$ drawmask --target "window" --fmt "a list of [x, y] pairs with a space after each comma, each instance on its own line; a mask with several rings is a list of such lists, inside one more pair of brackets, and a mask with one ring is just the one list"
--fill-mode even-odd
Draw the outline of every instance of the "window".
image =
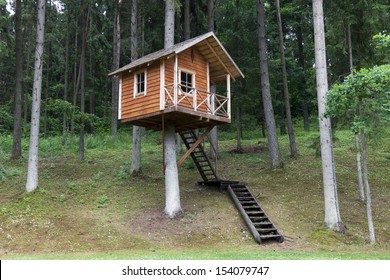
[[134, 97], [141, 95], [146, 95], [146, 80], [147, 76], [146, 74], [146, 70], [144, 71], [138, 72], [134, 74]]
[[194, 82], [193, 77], [194, 79], [194, 74], [188, 72], [182, 71], [180, 71], [180, 83], [182, 86], [181, 88], [183, 93], [190, 93], [194, 87]]

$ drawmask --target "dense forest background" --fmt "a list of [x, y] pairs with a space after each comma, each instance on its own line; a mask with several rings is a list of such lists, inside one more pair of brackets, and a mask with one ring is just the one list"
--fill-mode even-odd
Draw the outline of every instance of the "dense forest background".
[[[43, 72], [41, 117], [41, 131], [43, 137], [63, 135], [66, 142], [79, 132], [78, 126], [81, 118], [86, 124], [86, 133], [111, 132], [112, 122], [112, 79], [106, 75], [113, 70], [113, 48], [116, 13], [120, 14], [121, 39], [120, 67], [131, 61], [131, 1], [86, 1], [87, 7], [86, 50], [85, 115], [80, 118], [80, 66], [83, 14], [82, 1], [64, 0], [60, 1], [47, 1], [45, 45]], [[222, 130], [265, 128], [260, 92], [256, 15], [255, 0], [216, 0], [214, 12], [215, 33], [247, 78], [234, 83], [232, 103], [233, 125], [221, 127]], [[383, 51], [375, 49], [373, 39], [374, 34], [389, 32], [389, 0], [361, 1], [354, 2], [326, 0], [324, 4], [328, 66], [328, 78], [330, 85], [342, 81], [350, 72], [347, 37], [351, 38], [353, 64], [356, 70], [384, 63]], [[22, 136], [28, 138], [30, 120], [36, 26], [36, 1], [21, 1], [21, 45], [17, 46], [14, 7], [14, 1], [0, 0], [0, 133], [12, 134], [14, 120], [13, 114], [16, 78], [15, 72], [16, 66], [15, 52], [17, 47], [22, 48]], [[311, 0], [290, 0], [281, 2], [285, 51], [292, 115], [296, 122], [303, 122], [306, 130], [310, 129], [310, 116], [317, 116], [316, 102], [312, 13]], [[275, 1], [265, 1], [267, 38], [270, 80], [276, 122], [282, 134], [286, 133], [285, 109], [283, 99], [283, 91]], [[146, 0], [139, 1], [138, 26], [138, 39], [141, 44], [141, 55], [164, 48], [164, 1]], [[207, 11], [207, 0], [190, 1], [190, 37], [208, 32]], [[184, 41], [184, 1], [176, 1], [175, 43]], [[118, 129], [128, 129], [120, 125]]]

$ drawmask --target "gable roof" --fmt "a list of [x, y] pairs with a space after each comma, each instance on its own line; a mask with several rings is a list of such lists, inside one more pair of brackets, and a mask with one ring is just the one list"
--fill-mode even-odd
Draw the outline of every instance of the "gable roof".
[[109, 73], [109, 76], [116, 75], [122, 72], [151, 63], [162, 58], [178, 54], [189, 48], [196, 46], [198, 50], [209, 63], [210, 77], [211, 81], [217, 82], [225, 80], [225, 74], [230, 74], [233, 79], [244, 77], [244, 75], [222, 45], [213, 32], [207, 33], [182, 42], [174, 45], [173, 46], [147, 55], [135, 60], [129, 64], [118, 69], [113, 72]]

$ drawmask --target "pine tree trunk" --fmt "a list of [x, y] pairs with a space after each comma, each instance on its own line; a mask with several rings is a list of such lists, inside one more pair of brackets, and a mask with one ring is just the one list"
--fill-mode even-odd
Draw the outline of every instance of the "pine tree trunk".
[[207, 7], [208, 25], [208, 30], [210, 33], [210, 31], [214, 32], [215, 31], [214, 20], [214, 0], [208, 0], [207, 3]]
[[350, 72], [352, 75], [354, 70], [353, 61], [352, 45], [351, 36], [351, 31], [350, 24], [347, 24], [347, 42], [348, 48], [349, 60]]
[[361, 150], [359, 141], [359, 137], [358, 133], [355, 133], [354, 136], [356, 151], [356, 159], [358, 178], [358, 187], [359, 197], [360, 201], [364, 202], [365, 200], [364, 188], [362, 175], [361, 156]]
[[[48, 94], [49, 76], [49, 63], [47, 63], [45, 87], [44, 88], [44, 115], [43, 119], [44, 121], [43, 130], [43, 135], [44, 139], [47, 139], [48, 135], [47, 134], [47, 122], [48, 114], [47, 110], [48, 104], [48, 98], [49, 98]], [[49, 43], [48, 51], [49, 55], [48, 54], [48, 59], [50, 62], [50, 45]]]
[[[210, 144], [209, 157], [212, 159], [218, 159], [219, 157], [218, 136], [218, 129], [216, 125], [210, 132], [209, 137], [211, 143]], [[214, 0], [208, 0], [207, 3], [207, 8], [208, 26], [208, 30], [209, 32], [213, 32], [215, 31], [214, 18]], [[213, 94], [217, 93], [216, 92], [216, 86], [214, 85], [210, 85], [210, 92]], [[214, 110], [216, 105], [213, 101], [211, 105], [213, 110]]]
[[164, 48], [166, 48], [170, 47], [174, 45], [174, 35], [175, 27], [174, 29], [175, 23], [175, 0], [165, 0], [165, 27], [164, 44]]
[[[119, 68], [120, 62], [120, 45], [121, 37], [120, 18], [120, 14], [121, 0], [118, 0], [116, 4], [116, 9], [114, 23], [113, 49], [113, 65], [112, 67], [114, 71]], [[112, 137], [116, 137], [118, 125], [118, 101], [119, 91], [119, 81], [118, 77], [114, 76], [112, 82], [112, 126], [111, 124], [112, 132]], [[137, 0], [132, 0], [133, 4], [137, 5]]]
[[143, 127], [135, 126], [133, 126], [133, 131], [132, 160], [131, 168], [130, 170], [131, 174], [136, 174], [140, 171], [141, 167], [141, 148], [142, 136], [144, 132], [145, 131]]
[[[140, 54], [140, 49], [138, 37], [140, 29], [138, 17], [139, 8], [138, 7], [138, 0], [133, 0], [131, 10], [131, 61], [138, 59]], [[141, 171], [141, 149], [142, 137], [144, 133], [145, 129], [142, 127], [137, 126], [133, 125], [132, 149], [132, 161], [130, 170], [132, 174], [135, 174]]]
[[168, 124], [165, 126], [164, 139], [164, 155], [165, 163], [164, 161], [165, 171], [166, 200], [165, 213], [170, 218], [174, 218], [180, 215], [182, 212], [180, 200], [180, 193], [178, 177], [178, 170], [176, 161], [175, 140], [175, 128], [173, 124]]
[[[191, 34], [190, 25], [190, 20], [191, 22], [190, 13], [190, 0], [185, 0], [184, 3], [184, 40], [186, 40], [190, 39], [190, 32]], [[177, 152], [178, 154], [182, 154], [183, 152], [183, 145], [181, 137], [179, 133], [176, 133], [176, 142]]]
[[241, 114], [241, 109], [239, 104], [237, 104], [237, 109], [236, 109], [237, 114], [236, 118], [237, 128], [237, 144], [236, 149], [238, 153], [241, 153], [242, 151], [241, 138], [242, 140], [242, 131]]
[[190, 36], [191, 31], [190, 26], [191, 21], [190, 14], [190, 0], [185, 0], [184, 5], [184, 39], [186, 40], [190, 39], [191, 35]]
[[256, 0], [257, 12], [258, 36], [260, 68], [261, 76], [261, 86], [264, 111], [265, 118], [267, 129], [268, 146], [270, 155], [271, 163], [271, 168], [278, 168], [282, 166], [282, 160], [280, 154], [279, 146], [274, 116], [274, 112], [272, 103], [272, 99], [270, 91], [269, 76], [268, 72], [267, 51], [265, 32], [265, 14], [262, 0]]
[[35, 55], [34, 72], [34, 78], [32, 100], [31, 125], [30, 132], [30, 139], [29, 152], [27, 176], [26, 189], [27, 192], [32, 192], [38, 188], [38, 172], [39, 138], [40, 116], [41, 95], [42, 83], [43, 54], [44, 46], [45, 13], [46, 0], [38, 0], [37, 34]]
[[[355, 132], [354, 137], [355, 144], [356, 150], [356, 163], [357, 167], [358, 187], [359, 197], [360, 201], [364, 202], [365, 200], [364, 187], [363, 182], [361, 160], [361, 149], [359, 141], [359, 134]], [[353, 61], [352, 46], [351, 35], [350, 24], [347, 24], [347, 28], [346, 37], [348, 50], [349, 58], [350, 74], [353, 75], [354, 71]]]
[[[180, 200], [180, 196], [178, 174], [178, 170], [176, 160], [175, 130], [175, 125], [167, 123], [165, 126], [163, 133], [164, 137], [164, 159], [166, 202], [165, 213], [170, 218], [174, 218], [180, 215], [182, 212]], [[166, 49], [174, 45], [174, 24], [175, 4], [174, 0], [165, 0], [166, 5], [165, 8], [165, 31], [164, 48]]]
[[327, 227], [332, 230], [340, 232], [344, 232], [344, 227], [341, 221], [338, 202], [336, 177], [335, 170], [335, 165], [333, 152], [332, 131], [330, 119], [323, 116], [325, 112], [325, 100], [328, 89], [325, 42], [324, 24], [323, 15], [323, 4], [322, 0], [313, 0], [313, 9], [315, 53], [316, 78], [317, 88], [318, 107], [320, 134], [322, 167], [324, 191], [325, 213], [325, 222]]
[[18, 159], [22, 156], [21, 139], [21, 135], [22, 131], [21, 127], [22, 121], [22, 91], [23, 62], [23, 58], [22, 60], [23, 52], [23, 44], [22, 33], [21, 20], [22, 22], [21, 0], [15, 0], [15, 40], [16, 50], [15, 54], [16, 64], [16, 85], [14, 103], [14, 119], [13, 134], [12, 159]]
[[290, 105], [289, 94], [287, 77], [286, 62], [284, 48], [283, 32], [282, 27], [282, 23], [280, 11], [280, 5], [279, 0], [276, 0], [277, 12], [277, 17], [279, 36], [280, 55], [282, 67], [282, 72], [283, 88], [285, 103], [285, 109], [287, 124], [289, 138], [290, 146], [290, 151], [291, 157], [297, 157], [297, 149], [295, 141], [295, 137], [293, 127], [291, 112], [291, 107]]
[[[31, 52], [30, 51], [33, 39], [33, 33], [31, 24], [29, 24], [27, 28], [28, 38], [27, 43], [27, 47], [25, 63], [25, 69], [30, 69], [30, 56]], [[29, 91], [30, 90], [25, 87], [23, 91], [24, 91], [24, 102], [23, 100], [24, 105], [23, 122], [24, 122], [23, 127], [23, 135], [27, 134], [26, 133], [28, 115], [29, 103]]]
[[[209, 134], [210, 144], [209, 155], [210, 159], [218, 159], [219, 157], [218, 137], [218, 130], [216, 125], [210, 132]], [[215, 85], [211, 85], [210, 88], [211, 95], [216, 94], [216, 87]], [[214, 111], [216, 104], [213, 102], [211, 102], [212, 111], [213, 109]], [[214, 98], [210, 98], [213, 100], [214, 100]]]
[[[82, 36], [80, 62], [80, 69], [81, 74], [80, 83], [80, 110], [81, 114], [85, 113], [85, 80], [86, 76], [85, 71], [86, 46], [87, 32], [87, 25], [88, 21], [87, 14], [87, 0], [83, 0], [83, 5]], [[84, 161], [84, 150], [85, 152], [84, 143], [84, 122], [82, 117], [80, 124], [79, 147], [79, 159]]]
[[363, 177], [365, 188], [366, 196], [367, 214], [369, 233], [370, 243], [373, 244], [376, 242], [375, 233], [373, 222], [372, 211], [372, 201], [370, 188], [368, 180], [368, 163], [367, 150], [365, 138], [365, 133], [363, 129], [361, 132], [361, 137], [363, 156]]
[[[68, 97], [68, 87], [69, 83], [68, 79], [69, 65], [69, 49], [70, 37], [69, 32], [70, 13], [68, 10], [67, 15], [67, 29], [66, 33], [65, 54], [65, 60], [64, 81], [64, 93], [63, 97], [64, 101], [67, 101]], [[65, 145], [67, 139], [68, 133], [68, 127], [67, 112], [63, 112], [63, 126], [62, 141], [62, 145]]]
[[[80, 66], [78, 70], [77, 67], [77, 59], [75, 59], [74, 68], [73, 87], [73, 95], [72, 102], [73, 108], [77, 105], [77, 98], [79, 86], [80, 78]], [[71, 123], [70, 136], [70, 144], [73, 145], [73, 141], [75, 124], [75, 109], [74, 109], [72, 109]], [[75, 45], [74, 49], [77, 50], [78, 48], [78, 37], [76, 34], [75, 39]], [[75, 25], [78, 26], [78, 22], [76, 17], [76, 21]]]
[[304, 128], [305, 132], [310, 130], [309, 109], [309, 102], [310, 102], [306, 92], [306, 87], [305, 68], [306, 70], [305, 64], [304, 43], [301, 25], [303, 21], [301, 16], [300, 15], [298, 19], [299, 23], [297, 30], [297, 34], [298, 54], [298, 61], [303, 73], [303, 76], [301, 80], [301, 84], [300, 88], [301, 92], [301, 98], [303, 101], [302, 107], [303, 115], [303, 120]]

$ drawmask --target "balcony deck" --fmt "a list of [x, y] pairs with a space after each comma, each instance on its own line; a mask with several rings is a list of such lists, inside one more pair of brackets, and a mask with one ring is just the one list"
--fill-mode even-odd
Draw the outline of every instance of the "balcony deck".
[[227, 118], [200, 112], [184, 108], [178, 107], [171, 107], [160, 111], [128, 119], [121, 120], [123, 124], [124, 123], [145, 127], [147, 129], [158, 131], [162, 130], [162, 125], [163, 121], [166, 123], [173, 123], [176, 128], [176, 132], [184, 131], [190, 129], [202, 128], [207, 127], [211, 125], [219, 125], [231, 123], [231, 119]]
[[161, 111], [141, 115], [122, 120], [122, 123], [126, 123], [139, 126], [158, 131], [162, 129], [163, 123], [173, 123], [176, 128], [176, 132], [184, 131], [190, 129], [202, 128], [210, 126], [226, 124], [231, 122], [230, 111], [230, 96], [225, 96], [198, 90], [195, 88], [190, 88], [180, 84], [176, 87], [172, 84], [164, 86], [164, 91], [161, 95]]

